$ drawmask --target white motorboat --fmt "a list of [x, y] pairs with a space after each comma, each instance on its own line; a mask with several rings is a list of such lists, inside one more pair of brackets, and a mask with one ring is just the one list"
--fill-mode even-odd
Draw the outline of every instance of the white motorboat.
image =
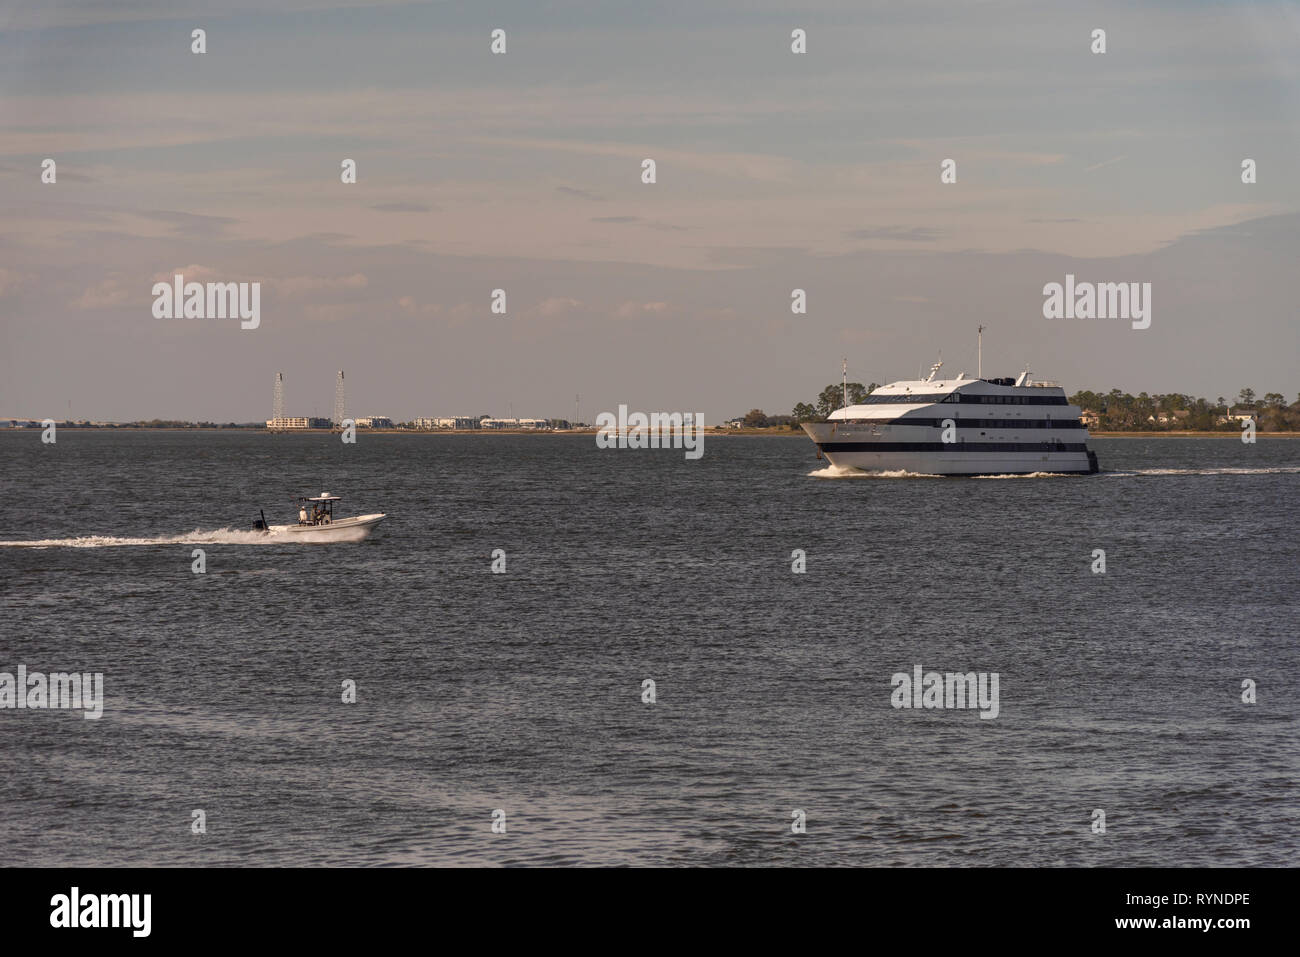
[[379, 522], [386, 518], [386, 513], [376, 513], [353, 517], [339, 518], [334, 515], [334, 504], [342, 498], [323, 491], [319, 496], [299, 498], [298, 523], [290, 525], [267, 525], [264, 514], [262, 520], [255, 523], [255, 529], [289, 541], [310, 543], [319, 542], [353, 542], [365, 539]]

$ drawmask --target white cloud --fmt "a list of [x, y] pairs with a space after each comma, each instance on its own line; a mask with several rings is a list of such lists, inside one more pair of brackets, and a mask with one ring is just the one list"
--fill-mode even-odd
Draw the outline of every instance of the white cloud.
[[191, 264], [186, 266], [180, 266], [153, 275], [150, 284], [158, 282], [172, 282], [176, 274], [182, 275], [185, 282], [234, 281], [230, 279], [225, 279], [218, 274], [218, 270], [199, 264]]
[[629, 300], [621, 303], [614, 311], [614, 316], [623, 319], [631, 319], [650, 314], [660, 314], [668, 312], [671, 308], [668, 303], [660, 301], [644, 302], [633, 301]]
[[358, 272], [350, 275], [341, 277], [297, 276], [266, 280], [267, 286], [281, 296], [288, 299], [307, 298], [316, 293], [344, 290], [354, 290], [363, 289], [368, 286], [368, 277]]
[[535, 313], [548, 318], [567, 314], [583, 307], [583, 303], [579, 300], [565, 297], [553, 297], [544, 300], [535, 307]]
[[420, 303], [412, 296], [403, 296], [396, 301], [400, 310], [407, 315], [420, 316], [430, 316], [439, 315], [442, 311], [442, 306], [437, 303]]

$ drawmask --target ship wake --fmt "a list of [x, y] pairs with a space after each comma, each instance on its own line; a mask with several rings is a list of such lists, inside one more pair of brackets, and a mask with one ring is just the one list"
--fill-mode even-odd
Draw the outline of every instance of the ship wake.
[[178, 535], [151, 537], [127, 537], [92, 535], [63, 538], [19, 541], [0, 541], [0, 547], [53, 548], [90, 548], [168, 546], [181, 545], [266, 545], [292, 543], [297, 544], [297, 540], [285, 536], [269, 535], [263, 532], [225, 528], [214, 530], [196, 530]]
[[819, 479], [890, 479], [913, 478], [943, 478], [938, 475], [900, 470], [869, 471], [850, 467], [832, 465], [810, 472], [807, 476]]
[[1193, 468], [1157, 468], [1122, 470], [1103, 470], [1101, 474], [1112, 477], [1182, 476], [1189, 475], [1211, 476], [1226, 475], [1261, 475], [1284, 474], [1300, 474], [1300, 466], [1278, 466], [1253, 468], [1231, 467]]

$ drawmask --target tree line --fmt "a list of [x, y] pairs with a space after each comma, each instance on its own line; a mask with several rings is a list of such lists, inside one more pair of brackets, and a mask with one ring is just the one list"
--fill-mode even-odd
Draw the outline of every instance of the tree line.
[[[1233, 403], [1221, 396], [1214, 401], [1179, 393], [1149, 395], [1142, 391], [1137, 397], [1116, 388], [1104, 393], [1084, 390], [1068, 397], [1071, 403], [1098, 416], [1098, 422], [1090, 428], [1099, 431], [1240, 431], [1240, 421], [1230, 416], [1253, 415], [1258, 431], [1273, 432], [1300, 431], [1300, 397], [1288, 404], [1283, 393], [1267, 392], [1260, 398], [1252, 388], [1242, 388]], [[844, 406], [845, 386], [841, 383], [832, 383], [823, 388], [813, 403], [797, 402], [789, 416], [769, 416], [759, 409], [753, 409], [742, 418], [746, 428], [784, 426], [797, 429], [802, 422], [825, 422], [831, 413]], [[879, 386], [875, 383], [865, 385], [854, 382], [847, 385], [848, 405], [859, 404]]]
[[1148, 394], [1144, 391], [1135, 396], [1117, 389], [1104, 393], [1083, 390], [1069, 397], [1071, 403], [1100, 417], [1095, 429], [1101, 431], [1240, 431], [1240, 421], [1230, 417], [1249, 414], [1254, 418], [1259, 431], [1300, 431], [1300, 395], [1289, 405], [1282, 393], [1268, 392], [1260, 399], [1252, 388], [1242, 388], [1233, 403], [1221, 396], [1214, 401], [1185, 394]]
[[786, 426], [796, 430], [802, 422], [813, 422], [826, 421], [830, 413], [844, 406], [846, 388], [849, 405], [859, 404], [879, 386], [875, 383], [865, 384], [850, 381], [846, 386], [842, 383], [833, 383], [822, 389], [814, 403], [797, 403], [789, 416], [769, 416], [759, 409], [753, 409], [742, 418], [746, 428], [758, 428], [776, 426]]

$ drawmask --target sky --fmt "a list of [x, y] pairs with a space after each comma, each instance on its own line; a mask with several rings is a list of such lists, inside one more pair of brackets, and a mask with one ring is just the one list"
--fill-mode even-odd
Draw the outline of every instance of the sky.
[[[1300, 256], [1300, 7], [1293, 3], [777, 2], [773, 0], [417, 3], [0, 0], [0, 417], [253, 421], [270, 417], [275, 373], [284, 373], [287, 415], [331, 415], [336, 370], [346, 370], [349, 415], [574, 417], [591, 422], [599, 410], [698, 411], [715, 423], [755, 408], [782, 414], [839, 379], [842, 357], [854, 382], [908, 379], [942, 357], [945, 374], [976, 373], [976, 326], [984, 325], [983, 374], [1053, 378], [1066, 388], [1234, 397], [1241, 388], [1300, 394], [1296, 269]], [[179, 272], [191, 281], [261, 282], [261, 323], [154, 318], [152, 285]], [[1043, 318], [1044, 285], [1077, 281], [1152, 283], [1152, 324]], [[806, 290], [807, 314], [791, 312], [791, 290]], [[791, 53], [793, 29], [807, 31], [807, 53]], [[191, 53], [193, 29], [206, 30], [206, 53]], [[43, 159], [56, 160], [56, 183], [41, 182]], [[1243, 159], [1256, 161], [1257, 183], [1242, 183]], [[506, 315], [490, 311], [496, 288], [506, 290]], [[340, 182], [343, 160], [356, 161], [356, 183]], [[642, 183], [643, 159], [655, 159], [657, 182]], [[956, 161], [956, 183], [941, 183], [943, 160]], [[489, 50], [494, 29], [505, 30], [506, 53]], [[1090, 51], [1097, 28], [1106, 30], [1106, 53]]]

